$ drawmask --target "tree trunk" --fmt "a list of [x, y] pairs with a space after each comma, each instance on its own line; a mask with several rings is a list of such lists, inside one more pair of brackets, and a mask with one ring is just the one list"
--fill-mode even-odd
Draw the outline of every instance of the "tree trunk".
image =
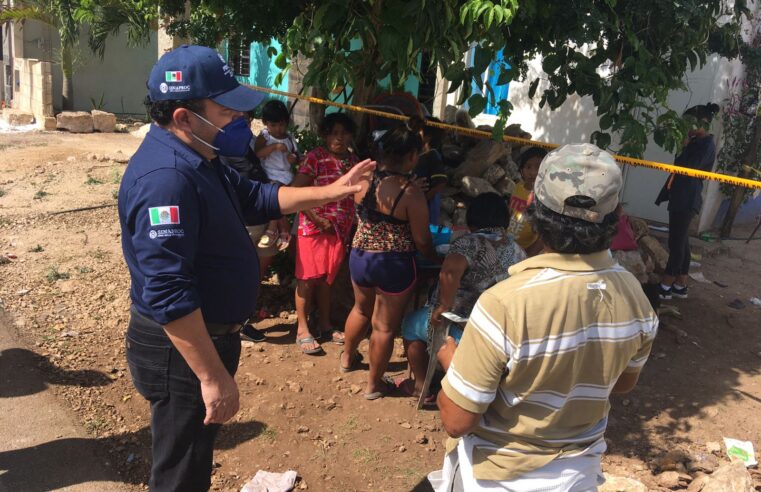
[[[309, 126], [314, 131], [319, 131], [320, 126], [324, 117], [326, 107], [321, 104], [313, 103], [309, 102]], [[311, 87], [311, 95], [316, 98], [325, 99], [327, 95], [322, 90], [317, 87]]]
[[73, 83], [72, 79], [73, 73], [73, 55], [71, 47], [62, 47], [61, 55], [62, 61], [63, 82], [62, 93], [62, 110], [69, 111], [73, 109]]
[[[740, 207], [744, 201], [748, 190], [744, 187], [736, 186], [733, 190], [728, 210], [721, 227], [720, 234], [720, 238], [729, 238], [731, 235], [733, 224]], [[747, 151], [743, 157], [742, 164], [738, 177], [745, 178], [749, 177], [750, 172], [745, 169], [744, 165], [748, 165], [755, 166], [759, 148], [761, 144], [761, 122], [758, 121], [761, 117], [759, 114], [754, 120], [754, 133]]]

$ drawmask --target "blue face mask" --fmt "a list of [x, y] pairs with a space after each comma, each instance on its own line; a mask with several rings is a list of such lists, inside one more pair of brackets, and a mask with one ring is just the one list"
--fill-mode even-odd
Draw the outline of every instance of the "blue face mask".
[[246, 118], [237, 118], [226, 125], [221, 129], [203, 117], [194, 112], [192, 113], [206, 123], [218, 129], [219, 131], [211, 144], [193, 134], [192, 135], [195, 139], [215, 151], [218, 155], [234, 157], [241, 157], [246, 155], [253, 136]]

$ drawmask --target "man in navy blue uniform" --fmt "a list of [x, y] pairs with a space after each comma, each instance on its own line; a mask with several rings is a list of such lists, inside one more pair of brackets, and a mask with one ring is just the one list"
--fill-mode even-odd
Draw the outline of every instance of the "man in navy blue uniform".
[[127, 357], [135, 388], [151, 403], [152, 452], [151, 491], [198, 491], [210, 488], [213, 443], [220, 426], [239, 410], [239, 392], [233, 377], [239, 363], [240, 343], [238, 332], [253, 310], [259, 283], [258, 258], [244, 224], [265, 223], [280, 216], [346, 197], [360, 190], [359, 180], [367, 179], [375, 164], [364, 160], [331, 186], [294, 188], [247, 180], [230, 167], [221, 164], [217, 155], [244, 155], [252, 136], [243, 112], [253, 110], [265, 96], [239, 84], [218, 52], [201, 46], [182, 46], [162, 56], [151, 72], [148, 82], [152, 127], [127, 167], [119, 192], [119, 209], [123, 252], [131, 277], [131, 316], [126, 337]]

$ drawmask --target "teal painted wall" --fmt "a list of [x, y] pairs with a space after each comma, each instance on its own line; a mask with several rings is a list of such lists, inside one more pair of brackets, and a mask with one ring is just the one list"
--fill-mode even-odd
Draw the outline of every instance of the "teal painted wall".
[[[279, 85], [274, 85], [275, 78], [279, 74], [280, 70], [274, 63], [274, 58], [270, 59], [267, 54], [267, 50], [271, 46], [280, 52], [281, 46], [279, 42], [273, 39], [270, 44], [254, 43], [250, 44], [250, 74], [248, 77], [242, 76], [236, 76], [237, 80], [242, 83], [259, 86], [282, 91], [288, 91], [288, 75], [285, 76]], [[278, 98], [284, 101], [288, 98], [275, 95], [269, 95], [269, 98]], [[226, 54], [229, 61], [228, 43], [225, 43]]]

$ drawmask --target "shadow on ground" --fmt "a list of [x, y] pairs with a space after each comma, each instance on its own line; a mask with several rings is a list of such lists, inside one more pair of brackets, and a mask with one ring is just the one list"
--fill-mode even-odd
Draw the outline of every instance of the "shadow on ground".
[[20, 348], [10, 348], [0, 352], [0, 398], [16, 397], [30, 395], [44, 391], [50, 384], [57, 385], [75, 385], [85, 387], [104, 386], [113, 382], [104, 373], [92, 370], [66, 370], [58, 367], [52, 363], [45, 357], [26, 349]]
[[[122, 476], [121, 480], [126, 483], [136, 484], [147, 483], [150, 472], [150, 456], [151, 436], [149, 427], [145, 427], [135, 432], [118, 434], [102, 438], [68, 438], [51, 441], [40, 445], [0, 453], [0, 483], [10, 490], [22, 490], [26, 492], [38, 492], [57, 489], [82, 483], [113, 480], [114, 476], [106, 476], [105, 467], [94, 470], [77, 466], [78, 459], [89, 454], [97, 456], [109, 465], [118, 459], [125, 459], [129, 464], [127, 476]], [[231, 423], [223, 426], [215, 446], [217, 450], [231, 449], [243, 442], [257, 437], [265, 429], [265, 425], [257, 421]]]

